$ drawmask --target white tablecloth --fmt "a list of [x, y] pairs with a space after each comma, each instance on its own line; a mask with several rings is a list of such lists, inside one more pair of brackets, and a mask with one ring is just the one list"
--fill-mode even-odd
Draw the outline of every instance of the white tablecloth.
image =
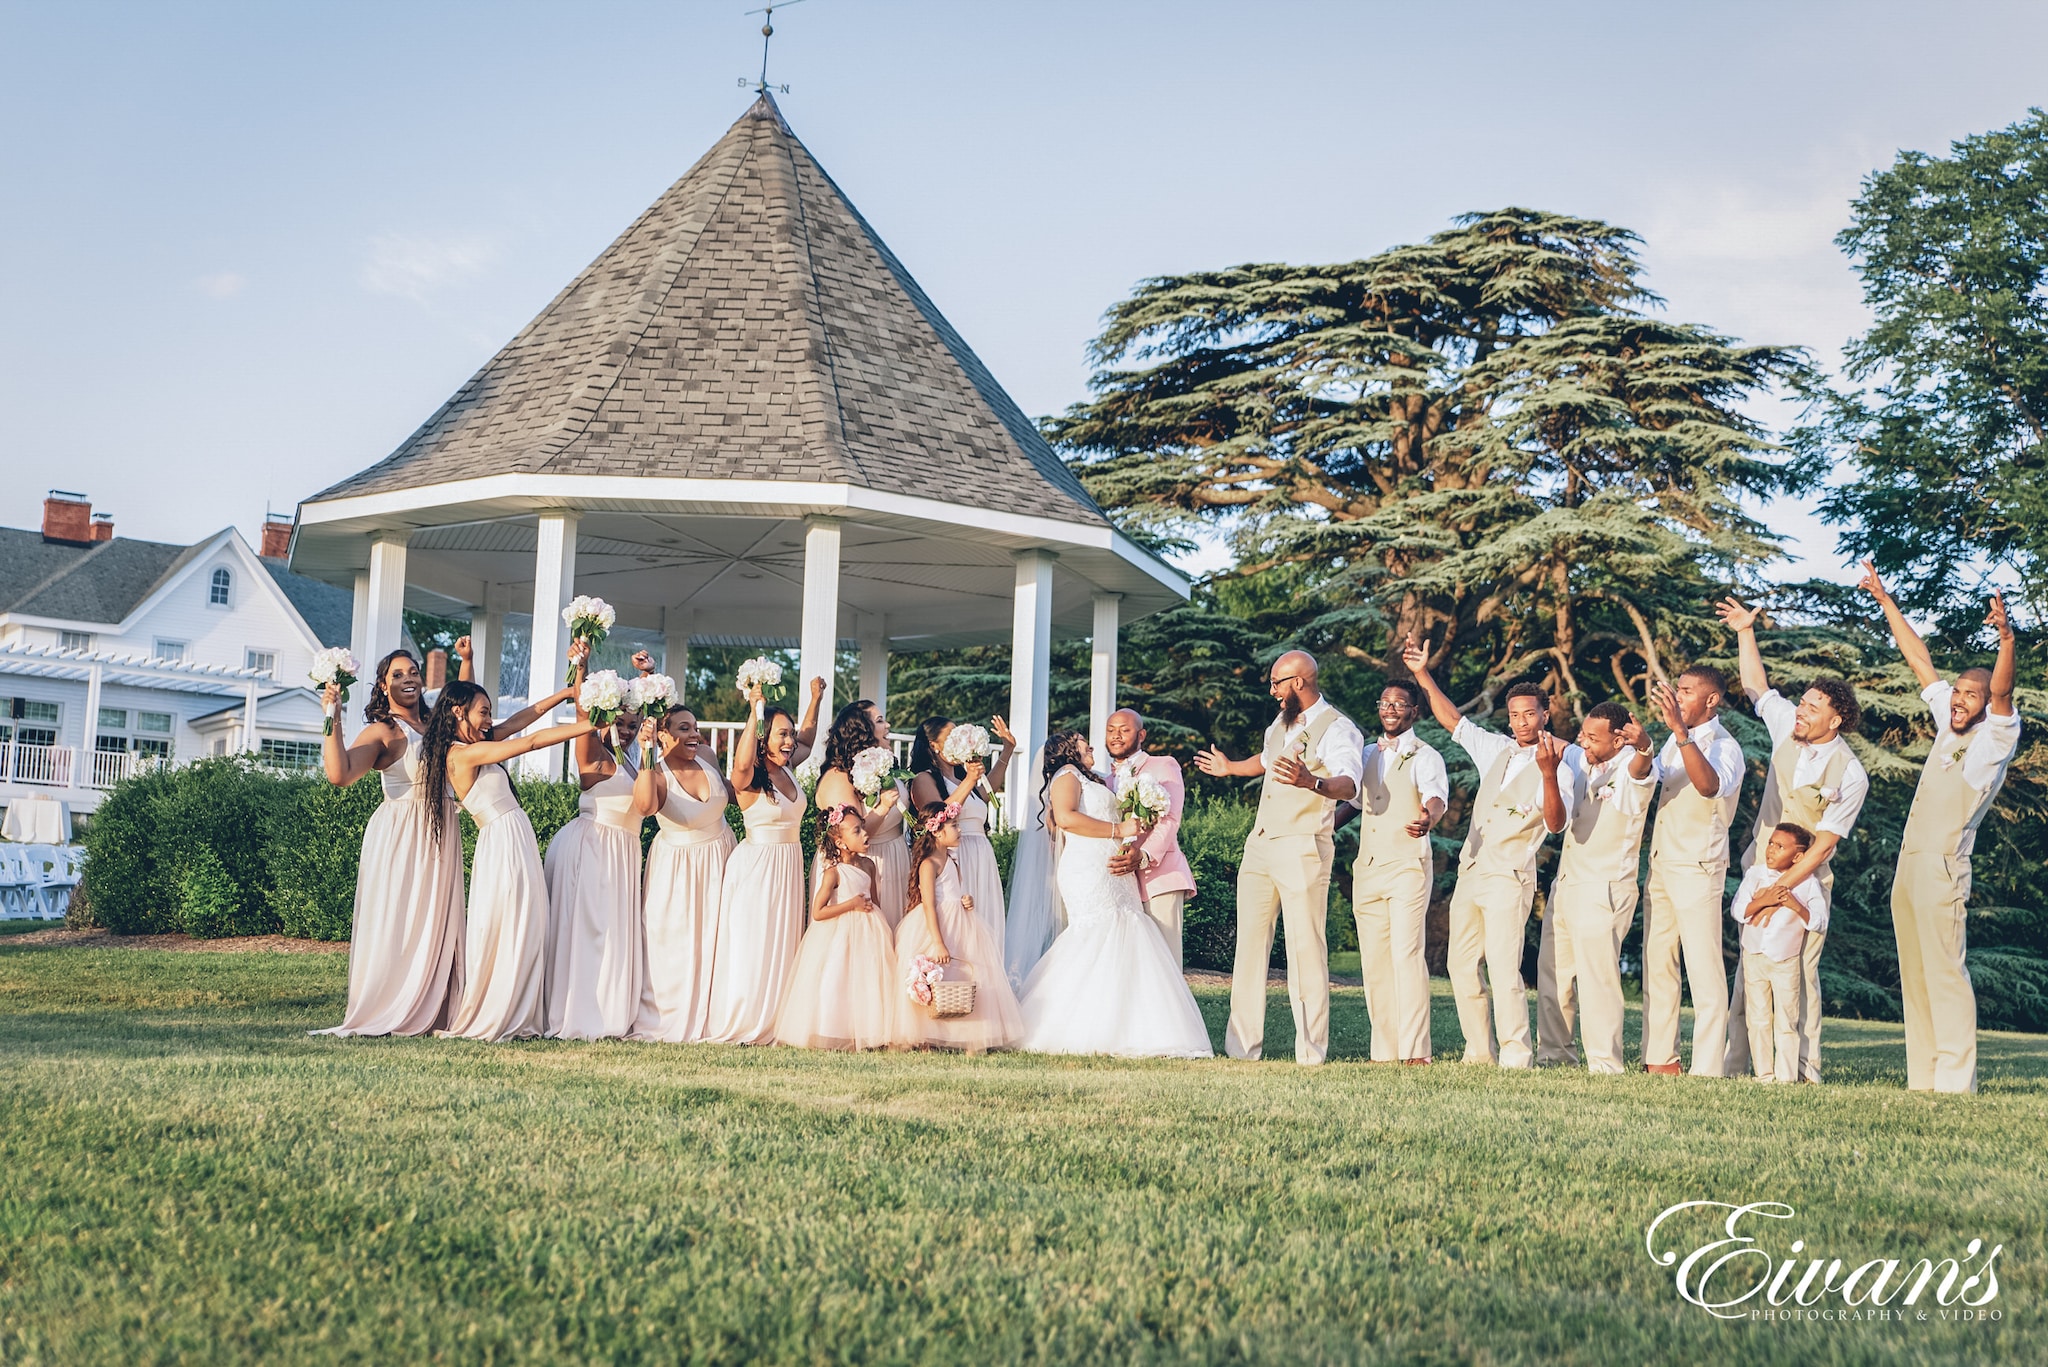
[[57, 799], [38, 796], [27, 796], [10, 799], [4, 818], [0, 820], [0, 837], [12, 842], [54, 845], [69, 844], [71, 834], [71, 820], [67, 804]]

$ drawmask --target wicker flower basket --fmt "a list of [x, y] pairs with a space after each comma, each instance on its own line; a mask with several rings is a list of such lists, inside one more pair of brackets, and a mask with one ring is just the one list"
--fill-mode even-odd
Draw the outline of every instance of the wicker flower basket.
[[930, 1008], [931, 1014], [937, 1018], [960, 1017], [971, 1013], [974, 1007], [976, 986], [971, 980], [941, 981], [933, 985], [933, 997]]

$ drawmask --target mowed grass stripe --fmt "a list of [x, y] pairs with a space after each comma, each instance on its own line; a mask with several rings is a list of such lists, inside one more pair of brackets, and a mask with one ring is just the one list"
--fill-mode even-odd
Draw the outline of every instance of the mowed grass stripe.
[[[1829, 1021], [1826, 1088], [1468, 1068], [1366, 1067], [1361, 994], [1338, 993], [1331, 1067], [912, 1055], [839, 1056], [715, 1047], [310, 1039], [302, 1032], [338, 1019], [347, 969], [340, 957], [9, 947], [0, 955], [0, 1361], [889, 1361], [1136, 1360], [1900, 1362], [2038, 1358], [2048, 1039], [1986, 1036], [1983, 1096], [1937, 1100], [1905, 1093], [1899, 1027]], [[1667, 1204], [1697, 1198], [1790, 1201], [1810, 1246], [1852, 1257], [1956, 1253], [1971, 1236], [2006, 1244], [1998, 1324], [1877, 1326], [1721, 1324], [1682, 1302], [1642, 1250], [1643, 1225]], [[1269, 1054], [1292, 1056], [1284, 992], [1269, 1003]], [[1438, 985], [1436, 1044], [1455, 1058], [1456, 1017]], [[1201, 1005], [1219, 1040], [1227, 995], [1206, 989]]]

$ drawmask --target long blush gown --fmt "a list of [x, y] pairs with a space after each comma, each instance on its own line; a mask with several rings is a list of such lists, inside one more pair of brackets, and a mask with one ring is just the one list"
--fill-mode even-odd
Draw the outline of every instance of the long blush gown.
[[972, 980], [976, 985], [974, 1010], [965, 1016], [939, 1018], [909, 999], [905, 988], [917, 957], [932, 951], [927, 917], [921, 908], [908, 911], [898, 929], [896, 989], [907, 1003], [900, 1015], [899, 1043], [910, 1046], [932, 1046], [976, 1053], [1013, 1046], [1023, 1031], [1018, 1003], [1005, 972], [1002, 943], [975, 912], [970, 914], [963, 905], [964, 885], [957, 856], [945, 864], [935, 883], [934, 898], [939, 930], [951, 958], [943, 973], [946, 980]]
[[541, 1035], [545, 1029], [545, 947], [548, 901], [544, 872], [532, 825], [518, 802], [502, 764], [479, 767], [469, 794], [461, 802], [480, 828], [472, 860], [465, 962], [465, 992], [459, 1009], [444, 1036], [490, 1041]]
[[710, 1012], [706, 1038], [727, 1043], [762, 1044], [773, 1042], [775, 1022], [787, 989], [803, 927], [806, 888], [799, 832], [805, 805], [802, 795], [790, 800], [771, 784], [769, 790], [743, 809], [746, 834], [727, 862], [721, 887], [719, 924], [714, 955]]
[[546, 1023], [550, 1038], [595, 1039], [623, 1036], [634, 1026], [645, 986], [645, 950], [641, 911], [641, 818], [632, 813], [636, 772], [623, 758], [613, 773], [580, 793], [578, 814], [551, 841], [544, 862], [548, 892], [549, 928], [546, 967]]
[[962, 801], [959, 822], [962, 838], [952, 861], [958, 865], [964, 893], [973, 898], [975, 916], [990, 930], [999, 949], [1006, 941], [1005, 890], [994, 850], [985, 830], [990, 807], [979, 795], [969, 792]]
[[[853, 911], [812, 923], [801, 943], [795, 968], [775, 1028], [776, 1043], [802, 1048], [838, 1050], [864, 1050], [892, 1046], [900, 1036], [898, 1001], [909, 1003], [897, 980], [894, 935], [879, 911]], [[836, 881], [827, 904], [874, 893], [869, 874], [853, 863], [828, 866], [823, 877]]]
[[361, 852], [351, 934], [347, 1009], [342, 1025], [313, 1033], [343, 1036], [420, 1035], [445, 1025], [462, 999], [464, 906], [461, 839], [452, 801], [447, 795], [443, 835], [435, 837], [427, 795], [419, 783], [420, 738], [403, 719], [394, 719], [409, 734], [406, 752], [379, 775], [384, 800], [366, 827]]
[[729, 857], [737, 842], [726, 819], [725, 789], [717, 769], [699, 756], [694, 761], [707, 774], [707, 799], [693, 799], [670, 774], [664, 804], [656, 816], [659, 830], [647, 857], [644, 908], [648, 977], [631, 1037], [648, 1041], [687, 1042], [707, 1038], [715, 948], [720, 924], [722, 883]]
[[909, 888], [910, 857], [904, 813], [909, 802], [908, 786], [900, 782], [896, 786], [898, 801], [885, 816], [879, 828], [870, 839], [868, 856], [875, 868], [875, 899], [893, 935], [905, 913]]

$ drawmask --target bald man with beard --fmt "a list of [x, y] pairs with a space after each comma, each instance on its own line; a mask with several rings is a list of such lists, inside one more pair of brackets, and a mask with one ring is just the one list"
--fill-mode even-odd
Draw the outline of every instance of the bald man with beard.
[[1236, 950], [1226, 1050], [1230, 1057], [1256, 1061], [1262, 1055], [1266, 1010], [1266, 982], [1277, 919], [1286, 926], [1287, 980], [1294, 1021], [1296, 1062], [1320, 1065], [1327, 1059], [1329, 985], [1327, 939], [1328, 898], [1334, 853], [1334, 815], [1338, 803], [1355, 799], [1363, 766], [1364, 738], [1355, 724], [1334, 708], [1318, 689], [1316, 660], [1304, 651], [1289, 651], [1273, 661], [1268, 685], [1281, 710], [1266, 732], [1261, 754], [1236, 762], [1214, 747], [1197, 754], [1197, 768], [1210, 777], [1263, 777], [1258, 812], [1239, 870]]

